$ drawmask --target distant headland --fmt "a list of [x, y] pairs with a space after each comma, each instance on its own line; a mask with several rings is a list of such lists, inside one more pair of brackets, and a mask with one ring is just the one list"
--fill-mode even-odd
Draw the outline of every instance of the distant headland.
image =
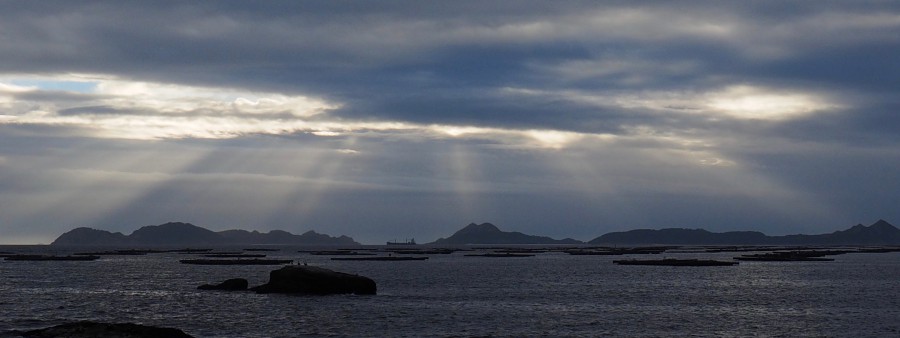
[[716, 233], [701, 229], [670, 228], [657, 230], [645, 229], [607, 233], [588, 242], [590, 244], [645, 245], [799, 245], [896, 245], [900, 244], [900, 230], [886, 221], [880, 220], [869, 226], [858, 224], [846, 230], [832, 232], [827, 234], [809, 235], [800, 234], [781, 236], [768, 236], [760, 232], [750, 231], [737, 231]]
[[[757, 231], [736, 231], [716, 233], [701, 229], [672, 228], [658, 229], [639, 229], [621, 232], [611, 232], [585, 242], [569, 238], [561, 239], [503, 231], [491, 223], [469, 224], [447, 238], [440, 238], [425, 245], [477, 245], [481, 244], [496, 245], [523, 244], [570, 245], [584, 244], [597, 245], [900, 245], [900, 230], [886, 221], [880, 220], [869, 226], [858, 224], [847, 229], [826, 234], [804, 235], [769, 236]], [[281, 245], [360, 245], [349, 236], [334, 237], [309, 231], [298, 236], [285, 231], [275, 230], [266, 233], [242, 230], [228, 230], [216, 232], [189, 223], [172, 222], [160, 225], [144, 226], [129, 235], [84, 227], [74, 229], [59, 236], [51, 245], [66, 246], [171, 246], [276, 244]]]
[[268, 245], [358, 245], [359, 243], [347, 236], [334, 237], [324, 234], [320, 234], [310, 230], [300, 235], [295, 235], [286, 231], [276, 230], [264, 233], [256, 231], [236, 230], [228, 230], [216, 232], [189, 223], [175, 222], [158, 225], [143, 226], [129, 235], [84, 227], [76, 228], [61, 235], [50, 245], [65, 246], [183, 246], [206, 245], [249, 245], [253, 244]]
[[548, 237], [528, 235], [520, 232], [504, 232], [491, 223], [485, 223], [479, 224], [471, 223], [447, 238], [441, 238], [429, 244], [438, 245], [454, 245], [477, 244], [582, 244], [583, 242], [569, 238], [558, 240]]

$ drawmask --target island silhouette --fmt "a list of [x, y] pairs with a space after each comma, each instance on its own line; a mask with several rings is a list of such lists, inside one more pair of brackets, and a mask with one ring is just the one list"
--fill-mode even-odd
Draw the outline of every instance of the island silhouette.
[[[657, 229], [639, 229], [605, 234], [586, 242], [569, 238], [561, 239], [503, 231], [491, 223], [469, 224], [446, 238], [440, 238], [426, 245], [438, 246], [492, 244], [496, 245], [529, 244], [573, 245], [581, 244], [600, 245], [900, 245], [900, 230], [883, 219], [868, 226], [858, 224], [847, 229], [830, 233], [813, 235], [801, 234], [778, 236], [769, 236], [757, 231], [710, 232], [704, 229], [671, 228]], [[186, 246], [209, 245], [248, 245], [253, 244], [276, 245], [361, 245], [352, 238], [344, 235], [337, 237], [317, 233], [311, 230], [299, 235], [279, 230], [267, 232], [236, 230], [214, 231], [188, 223], [171, 222], [159, 225], [144, 226], [129, 235], [84, 227], [76, 228], [61, 235], [50, 245], [65, 246]]]
[[656, 230], [648, 229], [639, 229], [621, 232], [611, 232], [598, 237], [588, 242], [588, 244], [645, 245], [655, 244], [660, 245], [896, 245], [900, 244], [900, 229], [883, 220], [879, 220], [870, 226], [858, 224], [848, 229], [825, 234], [811, 235], [802, 234], [779, 236], [770, 236], [754, 231], [736, 231], [717, 233], [701, 229], [669, 228]]
[[479, 224], [471, 223], [447, 238], [441, 238], [429, 244], [438, 245], [454, 245], [477, 244], [582, 244], [583, 242], [569, 238], [558, 240], [548, 237], [529, 235], [518, 232], [504, 232], [494, 225], [490, 223], [485, 223]]
[[188, 223], [178, 222], [171, 222], [159, 225], [144, 226], [129, 235], [84, 227], [76, 228], [61, 235], [50, 245], [65, 246], [185, 246], [208, 245], [249, 245], [253, 244], [268, 245], [357, 245], [361, 244], [347, 236], [333, 237], [310, 230], [300, 235], [296, 235], [286, 231], [276, 230], [264, 232], [241, 230], [228, 230], [217, 232]]

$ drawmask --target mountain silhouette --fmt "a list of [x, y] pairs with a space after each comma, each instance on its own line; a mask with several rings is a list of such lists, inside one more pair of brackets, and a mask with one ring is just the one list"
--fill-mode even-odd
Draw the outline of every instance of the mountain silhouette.
[[[189, 223], [171, 222], [159, 225], [143, 226], [129, 235], [84, 227], [76, 228], [59, 236], [51, 245], [82, 246], [177, 246], [222, 245], [275, 244], [288, 245], [359, 245], [349, 236], [334, 237], [310, 231], [297, 235], [281, 230], [266, 232], [239, 230], [228, 230], [216, 232]], [[712, 232], [702, 229], [668, 228], [656, 230], [650, 229], [640, 229], [621, 232], [611, 232], [590, 240], [587, 244], [604, 245], [821, 245], [900, 245], [900, 230], [883, 219], [868, 226], [858, 224], [847, 229], [826, 234], [810, 235], [801, 234], [781, 236], [768, 236], [760, 232], [751, 231]], [[559, 240], [548, 237], [528, 235], [520, 232], [504, 232], [491, 223], [471, 223], [447, 238], [441, 238], [429, 244], [444, 245], [489, 244], [580, 244], [584, 242], [568, 238]]]
[[484, 244], [579, 244], [583, 242], [569, 238], [558, 240], [548, 237], [527, 235], [519, 232], [504, 232], [491, 223], [486, 223], [478, 224], [472, 223], [447, 238], [441, 238], [429, 244], [442, 245]]
[[807, 235], [768, 236], [760, 232], [748, 231], [738, 231], [719, 233], [715, 233], [700, 229], [669, 228], [660, 230], [642, 229], [620, 232], [611, 232], [598, 237], [588, 242], [590, 244], [647, 245], [651, 244], [670, 245], [896, 245], [900, 244], [900, 229], [883, 220], [879, 221], [869, 226], [859, 224], [848, 229], [827, 234]]
[[146, 245], [203, 245], [220, 244], [222, 241], [222, 236], [210, 230], [189, 223], [173, 222], [152, 226], [145, 226], [135, 231], [127, 237], [136, 243]]
[[84, 227], [79, 227], [65, 233], [55, 240], [51, 245], [61, 244], [68, 245], [98, 246], [105, 245], [127, 245], [131, 243], [131, 239], [120, 232], [112, 232]]
[[359, 244], [351, 238], [346, 236], [334, 237], [309, 231], [301, 235], [295, 235], [285, 231], [276, 230], [266, 233], [261, 233], [257, 231], [231, 230], [216, 232], [189, 223], [171, 222], [166, 224], [145, 226], [126, 236], [118, 232], [112, 232], [83, 227], [74, 229], [59, 236], [51, 245], [70, 246], [185, 246], [208, 245], [273, 244], [296, 245], [350, 245]]
[[261, 233], [257, 231], [235, 230], [227, 230], [217, 233], [221, 236], [225, 238], [230, 242], [239, 243], [251, 243], [282, 244], [286, 245], [293, 244], [335, 244], [352, 245], [359, 244], [351, 238], [347, 236], [333, 237], [310, 230], [300, 235], [295, 235], [289, 232], [281, 230], [273, 230], [267, 233]]

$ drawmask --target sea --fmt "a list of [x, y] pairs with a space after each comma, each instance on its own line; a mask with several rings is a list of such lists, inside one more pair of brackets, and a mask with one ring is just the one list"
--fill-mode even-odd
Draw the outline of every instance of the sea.
[[[239, 277], [248, 279], [251, 286], [264, 284], [276, 266], [203, 266], [182, 264], [178, 261], [195, 256], [176, 253], [159, 253], [137, 256], [105, 256], [95, 261], [0, 261], [0, 336], [15, 337], [17, 332], [83, 320], [117, 323], [125, 322], [176, 328], [196, 337], [900, 337], [900, 253], [856, 253], [840, 255], [830, 262], [743, 262], [735, 266], [698, 267], [620, 266], [611, 261], [624, 258], [704, 258], [730, 260], [736, 253], [679, 252], [655, 255], [577, 256], [555, 251], [540, 253], [532, 257], [468, 257], [466, 252], [430, 255], [425, 261], [332, 261], [329, 256], [309, 255], [300, 247], [280, 247], [267, 258], [292, 259], [297, 264], [306, 264], [369, 277], [377, 281], [378, 295], [309, 296], [197, 290], [197, 286]], [[0, 246], [0, 252], [71, 254], [46, 246]]]

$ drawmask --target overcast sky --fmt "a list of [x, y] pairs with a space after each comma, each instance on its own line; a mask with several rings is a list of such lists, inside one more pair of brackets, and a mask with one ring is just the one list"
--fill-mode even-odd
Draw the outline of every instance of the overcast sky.
[[6, 1], [0, 2], [0, 243], [47, 243], [66, 230], [81, 226], [127, 233], [145, 225], [181, 220], [215, 230], [239, 228], [348, 235], [366, 244], [415, 237], [420, 243], [447, 236], [470, 222], [492, 222], [507, 231], [589, 240], [612, 230], [674, 227], [760, 231], [773, 235], [829, 232], [881, 219], [900, 224], [900, 6], [893, 1], [695, 1], [663, 2], [477, 1], [265, 1]]

